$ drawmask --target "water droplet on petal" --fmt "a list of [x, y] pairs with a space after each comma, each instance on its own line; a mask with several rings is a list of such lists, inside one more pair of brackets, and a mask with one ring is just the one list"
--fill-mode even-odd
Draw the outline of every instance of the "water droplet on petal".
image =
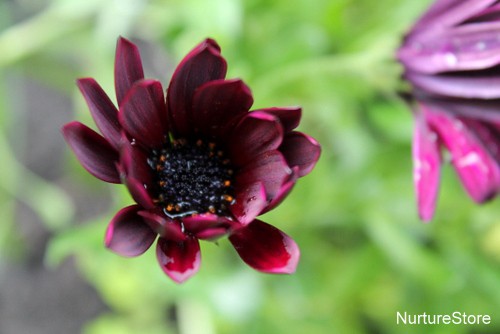
[[486, 43], [484, 41], [480, 41], [475, 44], [475, 46], [476, 50], [481, 51], [485, 50], [486, 48]]
[[444, 56], [444, 58], [445, 62], [448, 67], [454, 67], [457, 65], [458, 61], [457, 56], [454, 54], [450, 52], [447, 52]]
[[256, 200], [256, 196], [253, 196], [247, 199], [247, 203], [252, 202], [250, 201], [255, 201]]

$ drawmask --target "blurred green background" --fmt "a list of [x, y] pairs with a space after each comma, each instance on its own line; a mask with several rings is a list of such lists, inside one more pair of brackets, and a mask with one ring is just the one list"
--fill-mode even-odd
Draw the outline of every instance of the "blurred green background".
[[[0, 296], [0, 334], [63, 333], [107, 334], [172, 333], [186, 334], [225, 333], [500, 333], [500, 209], [498, 199], [479, 208], [467, 197], [451, 167], [445, 165], [437, 213], [433, 222], [425, 225], [418, 220], [414, 202], [411, 165], [412, 116], [406, 105], [396, 97], [401, 70], [392, 57], [403, 33], [431, 1], [367, 0], [150, 0], [4, 0], [0, 2]], [[137, 259], [123, 259], [103, 248], [103, 236], [108, 222], [118, 209], [133, 202], [122, 186], [105, 184], [86, 173], [67, 148], [58, 129], [73, 118], [94, 126], [74, 80], [79, 77], [94, 77], [112, 97], [114, 50], [119, 35], [132, 39], [140, 47], [147, 77], [158, 78], [166, 85], [176, 64], [191, 48], [206, 37], [216, 38], [229, 65], [228, 77], [241, 77], [253, 90], [256, 107], [302, 105], [304, 112], [300, 129], [320, 141], [324, 151], [315, 171], [300, 180], [286, 202], [262, 218], [293, 236], [303, 252], [297, 273], [287, 276], [261, 274], [244, 265], [225, 237], [217, 243], [202, 242], [202, 266], [198, 274], [181, 286], [167, 279], [157, 264], [153, 249]], [[450, 314], [455, 311], [492, 316], [491, 325], [404, 326], [396, 324], [396, 312]]]

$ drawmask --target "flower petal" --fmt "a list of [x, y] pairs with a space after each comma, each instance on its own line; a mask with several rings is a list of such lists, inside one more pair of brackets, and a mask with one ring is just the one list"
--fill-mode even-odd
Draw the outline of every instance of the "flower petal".
[[120, 177], [115, 165], [118, 159], [118, 154], [108, 142], [104, 138], [94, 131], [86, 126], [78, 122], [72, 122], [65, 125], [62, 129], [64, 138], [75, 154], [78, 160], [87, 171], [94, 176], [106, 182], [113, 183], [120, 183]]
[[140, 181], [144, 184], [147, 189], [151, 189], [153, 181], [152, 180], [152, 170], [147, 161], [148, 158], [146, 152], [139, 146], [130, 142], [127, 138], [123, 138], [122, 141], [121, 148], [120, 163], [123, 168], [126, 177], [130, 177]]
[[146, 188], [144, 183], [134, 178], [130, 177], [125, 177], [124, 182], [128, 189], [133, 199], [145, 209], [151, 209], [155, 207], [154, 203]]
[[167, 103], [170, 119], [176, 136], [184, 136], [192, 132], [192, 121], [193, 117], [192, 113], [193, 97], [196, 89], [207, 82], [224, 78], [227, 70], [227, 64], [220, 54], [220, 48], [214, 40], [206, 39], [192, 50], [181, 62], [176, 69], [173, 75], [168, 89], [167, 98]]
[[430, 32], [455, 25], [478, 13], [495, 2], [497, 0], [463, 0], [459, 1], [453, 0], [437, 0], [416, 23], [414, 27], [415, 30], [423, 30]]
[[262, 112], [251, 112], [246, 115], [235, 127], [232, 135], [229, 139], [228, 146], [229, 155], [231, 158], [231, 162], [237, 166], [241, 166], [256, 158], [256, 157], [264, 152], [277, 149], [282, 142], [283, 138], [283, 128], [278, 118], [272, 115]]
[[163, 213], [161, 213], [161, 209], [154, 209], [152, 210], [142, 210], [138, 212], [139, 215], [145, 218], [145, 220], [152, 229], [154, 231], [160, 235], [163, 239], [171, 241], [181, 242], [186, 240], [186, 236], [182, 230], [180, 223], [177, 221], [167, 219]]
[[432, 107], [433, 109], [444, 110], [450, 114], [472, 118], [487, 122], [500, 123], [500, 113], [497, 111], [500, 110], [500, 99], [492, 99], [488, 100], [474, 99], [450, 98], [439, 97], [417, 94], [421, 92], [416, 91], [416, 98], [424, 104]]
[[290, 132], [298, 126], [300, 122], [302, 111], [301, 107], [275, 107], [271, 108], [267, 108], [252, 111], [254, 112], [264, 112], [272, 115], [278, 117], [284, 129], [284, 133]]
[[233, 80], [218, 80], [210, 81], [202, 85], [199, 89], [195, 91], [193, 99], [193, 117], [192, 119], [194, 131], [207, 135], [217, 137], [224, 135], [227, 128], [231, 126], [231, 121], [248, 112], [249, 109], [253, 103], [253, 98], [249, 88], [239, 79]]
[[120, 108], [119, 118], [123, 127], [131, 137], [139, 141], [147, 147], [155, 148], [160, 147], [165, 140], [168, 132], [163, 92], [161, 83], [155, 80], [143, 80], [135, 83], [125, 98]]
[[299, 168], [296, 166], [292, 168], [292, 173], [287, 181], [283, 184], [274, 198], [269, 202], [265, 208], [261, 213], [262, 214], [266, 213], [266, 212], [270, 211], [279, 205], [288, 195], [293, 188], [299, 176]]
[[285, 273], [289, 274], [295, 272], [300, 256], [300, 251], [295, 241], [283, 232], [272, 226], [256, 219], [254, 222], [242, 228], [235, 230], [228, 238], [243, 261], [256, 270], [268, 273]]
[[138, 205], [133, 205], [120, 210], [111, 221], [107, 229], [105, 237], [105, 244], [107, 248], [120, 255], [128, 257], [132, 257], [140, 255], [148, 249], [154, 241], [156, 237], [156, 233], [147, 225], [142, 217], [137, 214], [137, 212], [140, 208]]
[[500, 98], [500, 73], [498, 68], [490, 68], [486, 70], [470, 72], [461, 72], [449, 74], [433, 75], [424, 74], [411, 71], [405, 73], [405, 78], [418, 87], [430, 93], [461, 98], [474, 98], [489, 99]]
[[318, 142], [313, 138], [303, 133], [294, 131], [286, 135], [279, 149], [283, 154], [290, 167], [299, 167], [299, 177], [305, 176], [312, 171], [320, 156], [321, 148]]
[[183, 223], [186, 231], [187, 231], [199, 239], [212, 240], [216, 239], [226, 234], [231, 227], [234, 223], [226, 218], [222, 217], [212, 214], [200, 214], [183, 218]]
[[114, 75], [115, 77], [115, 88], [118, 105], [121, 106], [122, 102], [132, 87], [134, 83], [144, 78], [144, 76], [140, 54], [137, 46], [128, 40], [122, 37], [118, 39], [116, 50]]
[[498, 190], [500, 182], [500, 169], [498, 163], [481, 141], [476, 134], [464, 125], [463, 121], [449, 114], [432, 110], [432, 112], [427, 112], [426, 117], [430, 125], [438, 132], [440, 137], [444, 144], [450, 152], [452, 157], [452, 163], [470, 197], [478, 203], [484, 202], [491, 198]]
[[424, 39], [419, 39], [404, 46], [398, 51], [398, 57], [403, 63], [407, 67], [412, 70], [430, 74], [449, 71], [458, 71], [483, 69], [500, 64], [500, 41], [497, 37], [497, 32], [500, 28], [500, 22], [482, 22], [480, 23], [462, 25], [457, 27], [450, 28], [441, 32], [437, 32], [431, 31], [429, 36]]
[[118, 120], [118, 111], [107, 95], [96, 81], [91, 78], [83, 78], [77, 80], [77, 84], [85, 99], [94, 120], [98, 128], [103, 135], [116, 150], [119, 150], [121, 135], [121, 126]]
[[169, 241], [162, 238], [159, 238], [157, 245], [157, 259], [163, 271], [173, 280], [177, 283], [182, 283], [196, 273], [199, 269], [201, 261], [201, 255], [199, 243], [196, 238], [189, 238], [182, 242]]
[[[289, 177], [292, 172], [284, 158], [280, 152], [275, 150], [266, 152], [260, 155], [241, 169], [235, 177], [235, 190], [239, 193], [240, 189], [245, 189], [246, 186], [262, 182], [263, 185], [266, 192], [266, 197], [268, 201], [272, 201], [279, 192], [280, 188]], [[238, 194], [235, 196], [238, 198]]]
[[232, 214], [241, 224], [245, 225], [251, 222], [263, 211], [267, 204], [266, 191], [263, 182], [259, 181], [246, 184], [241, 184], [237, 187], [238, 191], [236, 195], [235, 202], [230, 208]]
[[413, 153], [413, 174], [419, 217], [424, 221], [430, 221], [434, 215], [439, 187], [441, 161], [441, 157], [437, 135], [430, 130], [422, 113], [417, 112], [415, 122], [412, 151]]

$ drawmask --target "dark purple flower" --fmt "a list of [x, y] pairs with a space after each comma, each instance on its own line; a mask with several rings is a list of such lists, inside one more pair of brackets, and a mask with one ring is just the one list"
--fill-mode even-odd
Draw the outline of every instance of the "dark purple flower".
[[500, 1], [488, 0], [437, 0], [417, 22], [405, 37], [404, 41], [397, 53], [398, 59], [404, 66], [404, 78], [412, 84], [411, 98], [414, 102], [415, 124], [413, 145], [414, 177], [419, 213], [422, 220], [430, 220], [434, 214], [439, 182], [442, 159], [440, 147], [445, 147], [451, 156], [451, 162], [470, 197], [477, 203], [482, 203], [494, 197], [500, 189]]
[[199, 269], [201, 259], [199, 239], [214, 240], [226, 234], [242, 259], [253, 268], [268, 273], [293, 273], [299, 260], [299, 248], [290, 237], [275, 227], [256, 219], [257, 216], [274, 208], [287, 196], [298, 178], [307, 174], [313, 169], [320, 155], [320, 146], [312, 137], [294, 130], [300, 124], [301, 108], [271, 108], [249, 111], [253, 101], [249, 88], [239, 79], [225, 80], [226, 63], [216, 42], [208, 38], [197, 46], [184, 58], [174, 72], [165, 97], [161, 82], [144, 78], [139, 52], [136, 45], [121, 37], [117, 45], [115, 64], [115, 87], [119, 109], [113, 103], [96, 81], [90, 78], [78, 79], [78, 85], [102, 136], [79, 122], [72, 122], [63, 127], [64, 137], [83, 167], [94, 176], [106, 182], [125, 184], [136, 203], [119, 211], [111, 221], [106, 232], [105, 243], [108, 248], [122, 256], [138, 256], [147, 250], [159, 235], [156, 248], [157, 258], [162, 269], [170, 278], [179, 283], [185, 281]]

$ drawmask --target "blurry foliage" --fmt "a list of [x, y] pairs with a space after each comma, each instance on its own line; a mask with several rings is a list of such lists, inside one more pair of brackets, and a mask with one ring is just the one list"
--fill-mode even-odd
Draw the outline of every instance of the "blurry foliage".
[[412, 115], [396, 94], [399, 72], [392, 55], [403, 33], [430, 1], [368, 0], [246, 0], [152, 0], [102, 1], [96, 0], [10, 1], [0, 3], [0, 74], [22, 73], [73, 98], [77, 119], [92, 125], [88, 111], [73, 82], [79, 76], [94, 76], [113, 97], [113, 56], [118, 34], [140, 42], [147, 75], [157, 77], [166, 84], [176, 63], [197, 43], [207, 36], [217, 39], [229, 64], [229, 77], [242, 77], [254, 91], [255, 107], [301, 105], [304, 111], [301, 129], [317, 138], [323, 146], [322, 158], [310, 176], [300, 180], [286, 202], [262, 218], [293, 236], [301, 247], [302, 257], [296, 274], [289, 276], [259, 275], [241, 262], [227, 240], [202, 245], [203, 262], [200, 272], [181, 287], [174, 284], [159, 270], [153, 250], [136, 259], [123, 259], [104, 249], [102, 239], [108, 221], [120, 207], [132, 202], [123, 187], [94, 182], [67, 152], [67, 175], [74, 187], [92, 187], [96, 193], [111, 188], [114, 198], [110, 209], [89, 221], [76, 223], [73, 209], [79, 205], [57, 185], [49, 183], [19, 164], [10, 150], [6, 137], [15, 137], [16, 115], [9, 113], [10, 106], [21, 102], [7, 92], [7, 75], [0, 76], [0, 209], [3, 217], [0, 226], [0, 259], [13, 256], [19, 244], [13, 206], [15, 200], [25, 201], [55, 234], [46, 252], [46, 263], [54, 267], [70, 255], [75, 257], [82, 275], [94, 286], [110, 309], [83, 328], [85, 334], [186, 333], [421, 333], [422, 326], [396, 326], [396, 312], [450, 314], [456, 310], [472, 314], [490, 314], [494, 322], [488, 326], [427, 326], [426, 333], [499, 333], [500, 285], [500, 222], [498, 200], [477, 208], [467, 197], [450, 167], [444, 167], [440, 200], [434, 222], [426, 225], [418, 221], [412, 192], [411, 149]]

